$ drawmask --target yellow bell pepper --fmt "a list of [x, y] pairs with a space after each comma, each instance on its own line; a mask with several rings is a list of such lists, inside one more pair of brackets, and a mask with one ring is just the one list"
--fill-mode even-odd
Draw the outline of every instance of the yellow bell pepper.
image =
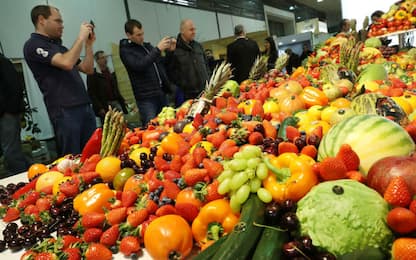
[[318, 179], [316, 175], [313, 171], [312, 167], [315, 162], [311, 157], [302, 154], [298, 155], [294, 153], [284, 153], [278, 156], [270, 155], [264, 160], [269, 169], [269, 174], [263, 181], [263, 185], [272, 195], [273, 200], [280, 202], [289, 199], [296, 201], [300, 200], [314, 186], [318, 183]]
[[192, 221], [192, 231], [194, 239], [196, 240], [201, 247], [202, 250], [217, 240], [222, 236], [232, 231], [233, 227], [237, 224], [239, 220], [239, 216], [233, 213], [228, 201], [222, 199], [218, 199], [207, 203], [207, 204], [202, 207], [196, 218]]
[[105, 208], [110, 209], [112, 200], [115, 200], [115, 192], [106, 185], [108, 184], [100, 183], [94, 185], [90, 188], [84, 191], [80, 194], [75, 197], [73, 205], [75, 210], [81, 215], [92, 212], [103, 213]]

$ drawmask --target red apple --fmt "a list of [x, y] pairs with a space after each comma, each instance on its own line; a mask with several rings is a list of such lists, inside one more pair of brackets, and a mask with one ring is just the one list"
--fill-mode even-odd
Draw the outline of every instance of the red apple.
[[372, 188], [376, 190], [383, 195], [385, 190], [388, 186], [389, 182], [393, 177], [400, 176], [404, 177], [409, 187], [412, 194], [415, 195], [416, 193], [416, 158], [408, 156], [389, 156], [381, 159], [374, 163], [370, 169], [367, 176], [367, 185]]

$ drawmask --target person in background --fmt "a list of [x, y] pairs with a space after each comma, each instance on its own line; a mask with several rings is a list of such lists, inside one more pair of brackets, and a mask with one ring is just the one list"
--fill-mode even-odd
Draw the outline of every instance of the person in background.
[[206, 49], [205, 51], [205, 55], [207, 60], [208, 66], [212, 74], [212, 72], [213, 72], [215, 68], [218, 63], [218, 62], [214, 57], [211, 49]]
[[340, 23], [340, 33], [350, 33], [351, 28], [350, 21], [349, 19], [342, 19], [342, 21]]
[[256, 57], [260, 55], [260, 51], [258, 46], [256, 42], [246, 37], [245, 28], [241, 24], [235, 26], [234, 31], [235, 39], [232, 43], [227, 46], [227, 60], [231, 65], [233, 69], [234, 80], [240, 84], [244, 80], [248, 79], [249, 73], [254, 62]]
[[162, 52], [169, 49], [174, 51], [176, 40], [169, 37], [165, 37], [154, 47], [149, 43], [144, 41], [144, 30], [141, 23], [135, 19], [131, 19], [126, 22], [124, 27], [127, 39], [120, 39], [120, 57], [127, 70], [131, 83], [136, 101], [140, 114], [142, 126], [146, 126], [150, 120], [156, 117], [163, 107], [167, 105], [168, 101], [166, 93], [170, 93], [170, 83], [167, 77], [161, 56]]
[[[35, 27], [35, 31], [24, 45], [24, 57], [34, 76], [40, 88], [55, 134], [58, 156], [69, 154], [79, 154], [95, 129], [96, 125], [95, 115], [91, 107], [91, 102], [84, 83], [80, 75], [79, 71], [89, 74], [94, 73], [93, 44], [95, 40], [94, 27], [90, 23], [81, 23], [79, 34], [72, 47], [68, 49], [62, 45], [63, 21], [59, 10], [55, 7], [47, 5], [38, 5], [31, 10], [31, 19]], [[83, 48], [85, 52], [85, 57], [81, 62], [80, 55]]]
[[31, 162], [27, 159], [22, 151], [21, 144], [21, 117], [24, 112], [24, 90], [17, 73], [12, 62], [0, 53], [0, 135], [1, 149], [3, 153], [7, 173], [0, 176], [2, 178], [17, 174], [26, 171], [29, 167]]
[[270, 70], [274, 68], [275, 67], [275, 63], [277, 59], [278, 55], [277, 50], [273, 37], [267, 37], [264, 41], [264, 48], [265, 48], [262, 54], [263, 56], [267, 58], [267, 69]]
[[304, 43], [303, 46], [303, 51], [300, 57], [300, 63], [301, 63], [306, 59], [312, 54], [312, 52], [309, 48], [309, 45], [306, 43]]
[[286, 71], [288, 75], [292, 74], [294, 67], [295, 69], [302, 64], [300, 64], [300, 59], [298, 54], [294, 53], [291, 48], [287, 48], [285, 51], [285, 53], [289, 56], [286, 67]]
[[166, 55], [167, 68], [169, 79], [177, 86], [176, 91], [176, 106], [181, 105], [185, 100], [197, 98], [205, 87], [206, 83], [209, 79], [210, 72], [205, 54], [202, 46], [199, 42], [195, 41], [196, 29], [193, 21], [189, 19], [181, 20], [180, 27], [180, 32], [177, 37], [176, 42], [176, 49], [172, 51], [168, 51]]
[[88, 93], [92, 101], [94, 111], [96, 116], [100, 118], [102, 124], [109, 106], [123, 112], [124, 114], [128, 113], [125, 103], [124, 99], [120, 93], [117, 82], [116, 76], [114, 72], [111, 72], [107, 64], [107, 55], [105, 55], [104, 51], [101, 50], [94, 53], [94, 58], [98, 66], [95, 69], [93, 74], [87, 76]]

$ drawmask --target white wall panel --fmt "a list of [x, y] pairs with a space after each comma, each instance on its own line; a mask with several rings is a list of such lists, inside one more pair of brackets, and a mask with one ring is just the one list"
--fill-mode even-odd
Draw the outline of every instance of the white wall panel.
[[155, 4], [156, 6], [156, 10], [160, 31], [160, 33], [162, 38], [166, 36], [172, 36], [176, 37], [179, 31], [180, 22], [181, 20], [179, 8], [178, 6], [167, 4]]
[[130, 11], [130, 15], [132, 19], [136, 19], [142, 23], [144, 31], [144, 38], [146, 42], [151, 42], [154, 46], [159, 42], [161, 38], [160, 27], [157, 15], [156, 7], [158, 7], [157, 4], [145, 1], [129, 0], [128, 3]]
[[218, 18], [220, 26], [220, 37], [222, 38], [229, 37], [234, 35], [234, 27], [231, 15], [227, 14], [218, 13]]

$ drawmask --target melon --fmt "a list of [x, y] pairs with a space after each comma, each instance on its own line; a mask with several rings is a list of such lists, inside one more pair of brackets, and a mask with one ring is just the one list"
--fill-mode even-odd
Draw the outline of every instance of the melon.
[[409, 155], [415, 150], [415, 144], [407, 132], [398, 124], [384, 117], [376, 115], [355, 115], [344, 120], [333, 126], [323, 138], [318, 149], [318, 161], [322, 161], [326, 157], [335, 157], [341, 145], [345, 143], [350, 145], [360, 158], [360, 170], [365, 176], [373, 163], [380, 159], [389, 156], [404, 156]]

